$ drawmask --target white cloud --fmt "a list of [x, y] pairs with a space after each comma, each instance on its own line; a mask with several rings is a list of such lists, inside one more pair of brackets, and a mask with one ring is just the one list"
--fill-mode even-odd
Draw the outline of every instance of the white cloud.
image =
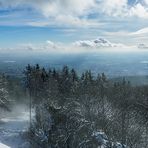
[[[31, 8], [37, 15], [39, 15], [36, 19], [32, 16], [34, 18], [28, 20], [28, 23], [26, 19], [25, 21], [25, 25], [38, 26], [61, 25], [66, 25], [79, 26], [77, 27], [84, 26], [91, 26], [95, 27], [100, 25], [100, 16], [103, 15], [117, 17], [137, 17], [145, 19], [148, 19], [148, 0], [137, 1], [137, 2], [132, 5], [129, 6], [128, 1], [129, 0], [0, 0], [0, 3], [1, 9], [13, 9], [18, 8], [26, 11]], [[88, 16], [92, 14], [96, 14], [94, 18], [88, 17]], [[27, 12], [31, 14], [26, 14], [31, 17], [32, 13], [32, 12]], [[18, 20], [22, 20], [22, 18], [20, 15], [20, 19], [18, 17], [17, 20]], [[5, 21], [9, 23], [8, 17]], [[10, 13], [12, 13], [11, 10]]]
[[148, 35], [148, 27], [144, 28], [143, 28], [139, 30], [133, 32], [125, 31], [110, 32], [104, 32], [104, 35], [110, 36], [114, 36], [115, 38], [115, 36], [119, 37], [120, 36], [125, 36], [123, 37], [128, 36], [126, 37], [130, 36], [131, 38], [131, 36], [136, 37], [141, 36], [145, 37], [143, 36]]
[[137, 46], [137, 44], [142, 44], [140, 43], [148, 44], [148, 27], [144, 28], [142, 28], [138, 30], [131, 32], [133, 31], [123, 31], [125, 30], [114, 32], [104, 32], [104, 34], [103, 35], [111, 39], [114, 39], [115, 41], [122, 42], [122, 43], [127, 45], [131, 47], [132, 48], [138, 47]]
[[[148, 18], [148, 7], [147, 5], [143, 5], [141, 1], [138, 2], [138, 1], [131, 6], [128, 5], [128, 0], [98, 0], [100, 1], [94, 0], [62, 0], [64, 1], [58, 0], [53, 0], [55, 1], [48, 0], [50, 1], [45, 0], [44, 2], [40, 0], [38, 0], [39, 2], [40, 3], [35, 3], [35, 1], [33, 0], [29, 3], [36, 9], [41, 11], [44, 16], [49, 17], [55, 17], [56, 19], [62, 16], [63, 17], [70, 16], [74, 18], [81, 19], [78, 17], [86, 16], [94, 12], [99, 14], [102, 13], [106, 14], [110, 16], [115, 16], [130, 17], [134, 16], [142, 18]], [[147, 0], [144, 2], [148, 4]]]
[[139, 44], [138, 47], [140, 49], [148, 49], [148, 45], [141, 43], [143, 44]]
[[18, 51], [22, 49], [25, 51], [32, 51], [37, 48], [36, 47], [36, 46], [30, 43], [25, 43], [27, 44], [21, 44], [16, 47], [16, 51], [17, 49]]
[[59, 15], [54, 18], [49, 19], [44, 21], [33, 21], [26, 23], [27, 25], [32, 26], [38, 27], [51, 26], [63, 26], [64, 24], [64, 27], [77, 27], [81, 28], [84, 27], [82, 28], [88, 27], [86, 28], [91, 27], [98, 27], [102, 26], [103, 23], [99, 23], [98, 21], [94, 20], [90, 20], [83, 18], [81, 18], [69, 15], [65, 16], [67, 15]]
[[147, 28], [143, 28], [135, 32], [129, 34], [132, 35], [141, 35], [148, 34], [148, 26]]
[[17, 45], [17, 47], [15, 47], [15, 50], [20, 51], [37, 51], [41, 52], [46, 51], [51, 51], [49, 50], [53, 51], [59, 49], [57, 48], [61, 48], [60, 47], [59, 43], [55, 43], [49, 40], [48, 39], [45, 43], [39, 44], [26, 43]]
[[4, 1], [6, 0], [0, 0], [1, 8], [14, 8], [21, 7], [19, 8], [27, 7], [25, 8], [30, 7], [37, 11], [38, 13], [43, 15], [44, 18], [45, 16], [45, 21], [30, 21], [29, 20], [28, 25], [35, 26], [47, 26], [51, 24], [57, 24], [59, 23], [63, 25], [68, 24], [76, 26], [80, 26], [83, 25], [87, 26], [96, 24], [97, 23], [92, 20], [91, 21], [85, 18], [92, 10], [96, 5], [96, 1], [94, 0], [52, 0], [10, 0]]
[[84, 19], [86, 18], [81, 18], [81, 19], [78, 17], [77, 17], [70, 15], [57, 15], [59, 16], [55, 17], [55, 21], [58, 22], [60, 22], [60, 24], [65, 24], [65, 26], [69, 25], [70, 24], [72, 26], [76, 26], [81, 27], [84, 26], [82, 27], [89, 26], [100, 26], [100, 24], [98, 22], [90, 20]]
[[129, 14], [131, 16], [135, 16], [141, 18], [148, 18], [148, 8], [145, 7], [141, 4], [139, 3], [137, 4], [130, 9]]
[[145, 0], [145, 4], [144, 5], [142, 1], [137, 1], [131, 6], [129, 6], [128, 1], [129, 0], [106, 0], [104, 1], [102, 0], [101, 3], [100, 7], [99, 7], [102, 12], [110, 16], [114, 16], [129, 17], [137, 17], [141, 18], [148, 19], [148, 5], [145, 5], [148, 4], [148, 0]]
[[105, 13], [112, 16], [116, 16], [123, 15], [124, 14], [125, 16], [125, 12], [127, 7], [127, 0], [104, 0], [106, 1], [102, 1], [100, 7], [101, 5], [100, 9]]
[[122, 50], [127, 48], [127, 46], [119, 43], [111, 43], [111, 42], [107, 40], [102, 38], [97, 38], [99, 39], [91, 40], [85, 40], [73, 42], [69, 44], [65, 44], [60, 42], [53, 42], [49, 40], [41, 44], [32, 44], [30, 43], [20, 44], [16, 47], [8, 48], [1, 50], [0, 51], [0, 52], [4, 52], [5, 51], [10, 53], [15, 52], [20, 53], [18, 52], [27, 54], [28, 52], [31, 53], [66, 53], [82, 53], [91, 52], [104, 51], [109, 49], [110, 50], [114, 49], [118, 49], [117, 51], [120, 49], [118, 48], [115, 47], [120, 47], [121, 52]]
[[98, 38], [94, 40], [83, 40], [77, 41], [72, 44], [75, 46], [82, 47], [87, 48], [85, 47], [92, 48], [101, 48], [105, 47], [109, 48], [116, 47], [127, 47], [125, 45], [118, 43], [112, 43], [109, 41], [103, 38]]
[[54, 47], [55, 47], [55, 45], [52, 41], [48, 40], [46, 42], [49, 46]]
[[147, 4], [148, 6], [148, 0], [144, 0], [145, 4]]
[[35, 0], [32, 4], [43, 12], [44, 15], [48, 17], [57, 15], [61, 14], [65, 15], [69, 14], [67, 15], [73, 15], [78, 16], [82, 15], [87, 14], [90, 9], [95, 6], [95, 0], [86, 0], [88, 1], [84, 0], [58, 0], [50, 1], [52, 0], [46, 1], [44, 1], [44, 2], [40, 0], [41, 4], [40, 3], [36, 3], [36, 2]]
[[47, 47], [56, 48], [57, 48], [57, 45], [53, 42], [49, 40], [47, 40], [46, 43], [47, 43]]

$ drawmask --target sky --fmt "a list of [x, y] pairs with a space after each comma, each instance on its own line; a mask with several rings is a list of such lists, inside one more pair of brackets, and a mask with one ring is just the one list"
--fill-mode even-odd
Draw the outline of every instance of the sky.
[[[20, 47], [26, 49], [33, 49], [39, 47], [46, 48], [54, 48], [58, 51], [58, 48], [65, 49], [65, 46], [74, 50], [75, 46], [99, 48], [103, 46], [112, 47], [118, 46], [129, 47], [137, 47], [140, 43], [144, 48], [148, 46], [148, 0], [0, 0], [0, 49], [9, 48], [14, 48], [19, 49]], [[100, 44], [100, 39], [103, 39], [107, 42], [101, 42]], [[97, 41], [97, 46], [95, 40], [99, 38], [99, 44]]]

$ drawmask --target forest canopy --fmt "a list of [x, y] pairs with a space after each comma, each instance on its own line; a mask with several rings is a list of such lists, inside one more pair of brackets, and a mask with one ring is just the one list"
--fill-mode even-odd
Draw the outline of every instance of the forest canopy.
[[122, 147], [128, 147], [132, 148], [147, 147], [147, 141], [148, 135], [147, 131], [148, 125], [148, 86], [132, 86], [129, 82], [124, 79], [120, 82], [113, 82], [108, 79], [104, 73], [94, 76], [90, 70], [78, 75], [76, 69], [70, 69], [67, 65], [60, 69], [51, 68], [47, 69], [38, 65], [34, 66], [28, 65], [24, 71], [25, 77], [25, 86], [29, 93], [31, 100], [31, 106], [35, 111], [35, 115], [32, 120], [30, 131], [31, 141], [33, 147], [58, 148], [77, 148], [75, 147], [85, 148], [89, 147], [94, 148], [103, 145], [108, 148], [112, 147], [116, 148], [120, 145]]

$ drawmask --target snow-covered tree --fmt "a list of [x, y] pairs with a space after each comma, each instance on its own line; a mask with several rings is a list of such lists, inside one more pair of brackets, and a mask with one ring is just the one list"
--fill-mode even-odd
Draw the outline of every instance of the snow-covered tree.
[[73, 148], [77, 147], [84, 148], [95, 148], [99, 147], [110, 148], [126, 148], [130, 147], [139, 148], [141, 144], [146, 143], [143, 139], [147, 139], [147, 136], [142, 136], [148, 132], [145, 132], [147, 120], [147, 116], [146, 91], [142, 91], [143, 87], [138, 88], [133, 86], [127, 81], [124, 79], [120, 82], [115, 83], [107, 79], [104, 73], [95, 78], [91, 71], [86, 71], [79, 77], [74, 69], [70, 70], [66, 65], [62, 70], [51, 69], [47, 72], [44, 68], [40, 68], [39, 65], [33, 66], [29, 65], [26, 70], [26, 83], [33, 101], [36, 112], [31, 129], [31, 136], [33, 147], [58, 148]]
[[9, 108], [9, 103], [11, 102], [9, 102], [8, 87], [7, 88], [8, 83], [6, 77], [4, 75], [0, 75], [0, 108], [7, 110], [11, 110]]

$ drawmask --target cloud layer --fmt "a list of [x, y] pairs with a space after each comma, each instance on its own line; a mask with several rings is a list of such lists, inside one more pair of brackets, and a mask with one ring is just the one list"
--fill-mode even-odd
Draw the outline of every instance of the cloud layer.
[[85, 18], [88, 14], [92, 12], [96, 4], [96, 1], [94, 0], [53, 0], [28, 0], [30, 1], [24, 0], [0, 0], [0, 3], [1, 9], [7, 10], [5, 9], [13, 9], [15, 10], [19, 8], [27, 11], [30, 9], [32, 9], [38, 13], [39, 14], [46, 19], [42, 22], [38, 21], [30, 20], [30, 23], [28, 20], [28, 25], [43, 26], [51, 25], [51, 24], [55, 22], [56, 23], [64, 24], [64, 23], [72, 25], [80, 26], [81, 25], [89, 25], [91, 22], [92, 24], [95, 23]]
[[[28, 43], [24, 44], [20, 44], [16, 47], [9, 48], [5, 49], [5, 51], [10, 53], [13, 52], [22, 53], [22, 52], [26, 53], [30, 52], [31, 53], [35, 52], [48, 53], [48, 52], [53, 53], [84, 53], [91, 52], [106, 51], [110, 51], [114, 50], [118, 51], [122, 51], [128, 48], [129, 47], [123, 44], [117, 43], [113, 43], [103, 38], [96, 38], [98, 39], [90, 40], [81, 40], [77, 41], [67, 44], [66, 44], [59, 42], [52, 42], [51, 40], [47, 40], [47, 41], [41, 44], [34, 44]], [[3, 49], [2, 51], [4, 51]]]
[[[5, 27], [6, 31], [0, 30], [0, 44], [7, 41], [3, 41], [9, 38], [10, 44], [16, 38], [15, 42], [19, 43], [22, 37], [23, 43], [31, 40], [37, 43], [38, 42], [42, 43], [43, 41], [50, 38], [56, 42], [62, 42], [63, 40], [71, 42], [78, 40], [75, 44], [80, 47], [98, 47], [107, 47], [124, 46], [121, 44], [115, 44], [120, 42], [124, 44], [135, 45], [135, 41], [138, 45], [142, 43], [148, 44], [148, 36], [147, 38], [148, 30], [147, 28], [148, 24], [148, 0], [0, 0], [0, 27], [6, 26], [11, 28], [6, 28]], [[102, 36], [116, 43], [112, 43], [108, 41], [104, 44], [105, 43], [94, 43], [94, 40], [90, 39], [95, 38], [99, 35]], [[33, 49], [32, 44], [29, 44], [30, 50]], [[47, 42], [51, 46], [55, 46], [51, 42]], [[20, 29], [14, 27], [16, 27], [23, 27]], [[9, 34], [7, 29], [10, 29]]]
[[131, 5], [128, 4], [129, 1], [127, 0], [104, 0], [106, 1], [102, 2], [101, 7], [104, 9], [102, 9], [105, 14], [112, 16], [130, 17], [136, 17], [148, 19], [148, 9], [147, 0], [141, 1], [135, 0], [135, 2]]
[[[61, 24], [77, 26], [90, 26], [90, 25], [94, 26], [99, 25], [100, 21], [100, 17], [106, 16], [113, 17], [136, 17], [144, 19], [148, 19], [148, 1], [146, 0], [135, 0], [135, 2], [129, 4], [130, 0], [0, 0], [0, 10], [7, 11], [5, 10], [9, 9], [8, 13], [12, 13], [13, 15], [14, 11], [16, 11], [23, 14], [24, 16], [24, 11], [28, 14], [33, 15], [31, 14], [36, 13], [37, 16], [31, 16], [33, 17], [32, 19], [27, 17], [28, 21], [25, 21], [26, 25], [42, 26], [46, 26], [56, 24]], [[43, 19], [36, 19], [33, 18], [42, 18]]]

